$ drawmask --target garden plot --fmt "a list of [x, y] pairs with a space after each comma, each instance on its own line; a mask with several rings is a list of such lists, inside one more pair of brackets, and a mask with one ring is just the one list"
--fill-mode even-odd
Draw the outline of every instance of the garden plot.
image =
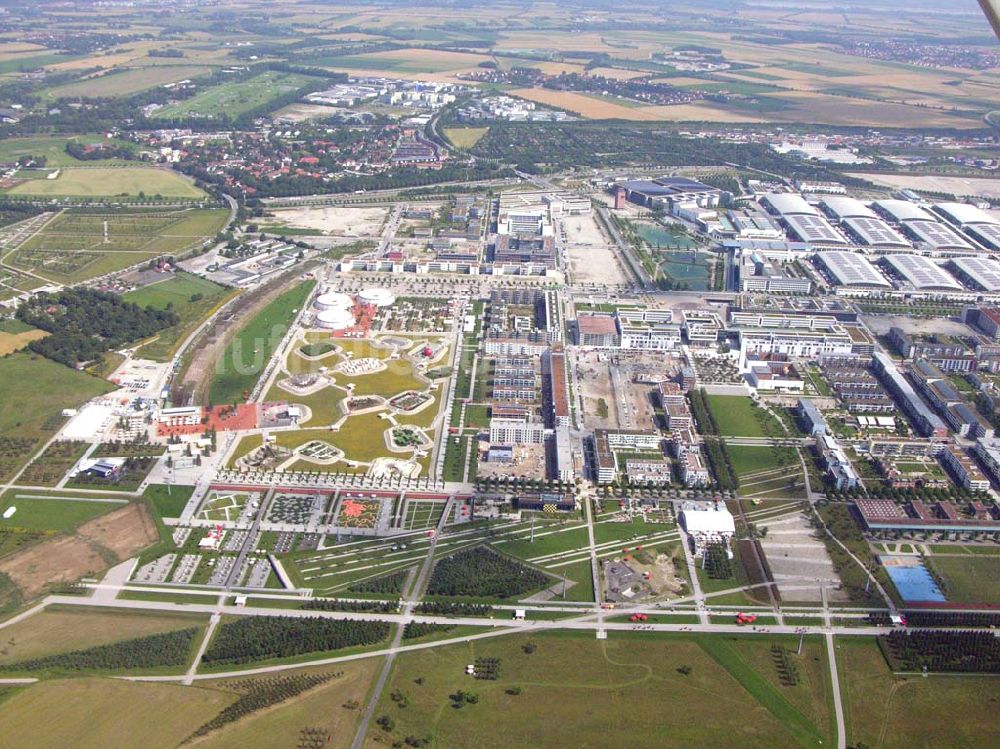
[[436, 527], [444, 511], [445, 503], [440, 501], [406, 500], [402, 524], [403, 530], [422, 530]]
[[341, 500], [333, 524], [342, 527], [372, 529], [376, 528], [389, 500], [375, 499], [365, 499], [346, 497]]
[[291, 524], [296, 525], [307, 525], [318, 521], [324, 511], [326, 503], [326, 497], [322, 495], [284, 494], [278, 494], [273, 499], [267, 511], [267, 518], [268, 522]]
[[332, 464], [342, 459], [345, 454], [340, 449], [326, 441], [317, 439], [309, 442], [299, 448], [296, 451], [299, 456], [310, 461], [324, 465]]
[[247, 520], [259, 506], [260, 498], [259, 494], [220, 492], [213, 491], [208, 494], [196, 516], [199, 519], [215, 522], [233, 522], [241, 520]]

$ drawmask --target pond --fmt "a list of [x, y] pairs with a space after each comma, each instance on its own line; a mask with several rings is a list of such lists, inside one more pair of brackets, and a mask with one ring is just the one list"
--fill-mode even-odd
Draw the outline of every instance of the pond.
[[946, 602], [945, 597], [931, 574], [917, 557], [881, 556], [881, 560], [889, 576], [904, 602], [919, 602], [923, 601], [940, 602]]
[[694, 243], [691, 238], [679, 231], [675, 231], [659, 225], [645, 224], [636, 224], [636, 230], [641, 238], [654, 248], [660, 247], [666, 249], [676, 248], [685, 249], [693, 247]]
[[710, 278], [710, 254], [692, 251], [682, 252], [668, 252], [657, 254], [657, 261], [663, 274], [679, 284], [684, 283], [690, 290], [699, 291], [704, 291], [709, 288]]

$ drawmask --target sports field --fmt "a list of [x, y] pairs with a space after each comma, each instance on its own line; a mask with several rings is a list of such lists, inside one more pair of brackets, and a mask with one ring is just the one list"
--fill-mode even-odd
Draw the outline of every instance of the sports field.
[[981, 555], [949, 556], [934, 555], [929, 559], [932, 569], [943, 578], [945, 585], [945, 594], [948, 601], [959, 603], [992, 604], [1000, 603], [1000, 550], [994, 550], [994, 556]]
[[56, 179], [35, 179], [22, 182], [7, 190], [7, 194], [21, 196], [58, 197], [139, 197], [141, 193], [150, 198], [158, 196], [166, 198], [200, 199], [205, 197], [205, 193], [195, 186], [191, 180], [175, 171], [167, 169], [136, 167], [107, 168], [103, 167], [77, 167], [61, 169]]
[[176, 117], [216, 117], [224, 115], [234, 117], [266, 105], [275, 98], [300, 88], [317, 79], [311, 76], [273, 71], [269, 71], [245, 80], [217, 85], [202, 91], [191, 98], [165, 106], [155, 112], [154, 118], [161, 119]]
[[47, 223], [42, 230], [4, 258], [9, 264], [61, 283], [74, 283], [117, 271], [161, 255], [181, 255], [212, 237], [224, 226], [229, 212], [219, 209], [192, 209], [179, 211], [150, 211], [91, 213], [64, 212]]
[[191, 332], [215, 309], [228, 298], [238, 293], [213, 282], [188, 273], [181, 272], [164, 280], [125, 294], [124, 298], [143, 307], [150, 306], [163, 310], [169, 305], [181, 318], [179, 324], [162, 331], [151, 341], [139, 348], [139, 356], [157, 361], [166, 361], [170, 358], [187, 335]]

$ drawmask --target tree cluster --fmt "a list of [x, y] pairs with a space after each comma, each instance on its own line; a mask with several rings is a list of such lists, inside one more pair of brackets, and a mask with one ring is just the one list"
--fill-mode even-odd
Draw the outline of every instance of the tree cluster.
[[383, 640], [389, 635], [390, 624], [383, 621], [361, 621], [290, 617], [248, 617], [221, 625], [202, 660], [209, 664], [238, 664], [273, 658], [283, 658], [308, 653], [335, 650], [348, 647], [371, 645]]
[[51, 336], [30, 342], [29, 349], [55, 361], [71, 366], [99, 359], [103, 353], [151, 336], [180, 322], [179, 315], [172, 310], [161, 310], [150, 307], [142, 308], [133, 303], [124, 301], [120, 295], [84, 288], [71, 288], [52, 294], [39, 294], [18, 307], [17, 317], [25, 323], [49, 332]]
[[507, 598], [520, 595], [542, 587], [552, 582], [552, 578], [539, 571], [520, 563], [485, 546], [476, 546], [445, 558], [435, 564], [428, 587], [428, 594], [433, 595]]
[[894, 670], [909, 671], [980, 673], [1000, 673], [1000, 640], [991, 632], [981, 631], [927, 630], [896, 630], [879, 638], [879, 643]]

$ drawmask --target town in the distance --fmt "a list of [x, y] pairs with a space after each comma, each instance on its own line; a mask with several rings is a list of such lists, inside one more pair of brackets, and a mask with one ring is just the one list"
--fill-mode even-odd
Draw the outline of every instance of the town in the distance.
[[867, 3], [725, 0], [623, 6], [601, 0], [424, 3], [419, 0], [0, 0], [0, 746], [11, 749], [229, 749], [820, 748], [996, 748], [1000, 690], [1000, 52], [1000, 22], [973, 0]]

